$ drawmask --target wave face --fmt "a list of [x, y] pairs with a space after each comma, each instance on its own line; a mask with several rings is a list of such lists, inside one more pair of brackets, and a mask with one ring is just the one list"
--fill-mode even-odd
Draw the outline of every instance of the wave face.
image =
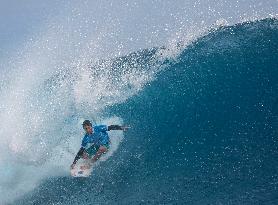
[[[219, 28], [202, 37], [181, 51], [177, 59], [165, 59], [160, 66], [164, 68], [158, 72], [149, 68], [155, 64], [162, 49], [151, 49], [129, 55], [113, 62], [114, 71], [119, 77], [127, 73], [135, 79], [142, 78], [141, 72], [122, 72], [124, 65], [132, 67], [132, 62], [142, 65], [142, 69], [146, 74], [155, 73], [155, 79], [143, 81], [144, 87], [126, 84], [123, 94], [131, 90], [131, 94], [116, 102], [110, 100], [109, 96], [104, 99], [110, 102], [101, 113], [103, 120], [112, 116], [118, 116], [126, 123], [131, 125], [132, 129], [125, 134], [125, 138], [114, 155], [95, 169], [91, 177], [86, 179], [73, 179], [67, 176], [53, 177], [42, 182], [40, 186], [13, 204], [205, 204], [277, 204], [278, 168], [277, 160], [278, 154], [278, 77], [278, 20], [266, 19], [260, 21]], [[113, 89], [116, 84], [112, 84], [108, 89]], [[69, 121], [75, 121], [72, 116]]]

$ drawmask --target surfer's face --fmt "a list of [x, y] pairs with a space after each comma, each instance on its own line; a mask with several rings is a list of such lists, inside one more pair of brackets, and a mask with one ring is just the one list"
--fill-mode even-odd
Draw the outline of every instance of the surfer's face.
[[90, 134], [92, 133], [92, 126], [86, 125], [84, 127], [83, 125], [83, 129], [87, 132], [85, 133]]

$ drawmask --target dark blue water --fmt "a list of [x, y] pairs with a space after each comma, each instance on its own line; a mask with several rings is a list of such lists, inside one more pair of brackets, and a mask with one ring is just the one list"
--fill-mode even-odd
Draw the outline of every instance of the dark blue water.
[[[221, 28], [211, 32], [183, 50], [176, 60], [168, 60], [163, 63], [166, 69], [158, 74], [155, 80], [138, 94], [119, 105], [114, 105], [106, 110], [105, 115], [109, 116], [114, 115], [120, 116], [127, 123], [133, 128], [125, 134], [125, 139], [115, 154], [95, 170], [90, 178], [84, 179], [74, 179], [70, 177], [51, 178], [45, 181], [38, 188], [13, 204], [278, 204], [278, 198], [278, 48], [278, 21], [273, 19], [266, 19], [260, 21]], [[152, 49], [128, 56], [116, 62], [121, 65], [122, 61], [140, 61], [147, 65], [156, 49]]]

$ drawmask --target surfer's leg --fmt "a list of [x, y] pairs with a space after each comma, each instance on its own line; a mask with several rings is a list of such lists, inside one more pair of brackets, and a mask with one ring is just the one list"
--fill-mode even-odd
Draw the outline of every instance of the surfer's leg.
[[93, 157], [91, 162], [93, 163], [97, 161], [100, 157], [108, 151], [107, 147], [105, 146], [100, 146], [94, 157]]
[[[89, 159], [89, 154], [88, 153], [84, 151], [82, 157], [82, 158], [86, 160]], [[84, 166], [80, 166], [81, 170], [89, 169], [91, 167], [88, 165], [82, 165]]]
[[82, 158], [85, 159], [89, 159], [89, 156], [87, 152], [83, 152]]

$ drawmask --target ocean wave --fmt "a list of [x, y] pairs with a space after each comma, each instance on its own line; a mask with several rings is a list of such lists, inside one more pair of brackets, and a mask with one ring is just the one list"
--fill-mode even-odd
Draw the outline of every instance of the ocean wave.
[[[277, 100], [277, 45], [278, 21], [273, 18], [227, 26], [223, 20], [219, 21], [215, 27], [201, 30], [193, 35], [170, 42], [167, 46], [145, 49], [121, 57], [81, 62], [77, 61], [61, 67], [56, 66], [46, 72], [37, 62], [27, 70], [17, 72], [15, 83], [8, 85], [9, 92], [2, 92], [1, 113], [1, 143], [0, 168], [1, 180], [0, 193], [3, 203], [21, 197], [15, 204], [41, 203], [48, 204], [104, 204], [119, 203], [123, 204], [158, 203], [178, 203], [199, 204], [208, 203], [251, 204], [263, 202], [274, 203], [277, 183], [277, 117], [278, 113]], [[82, 134], [79, 122], [86, 118], [92, 119], [97, 123], [103, 122], [128, 123], [133, 127], [126, 135], [125, 141], [120, 136], [118, 142], [120, 147], [108, 161], [97, 168], [87, 181], [72, 180], [68, 175], [68, 167], [79, 145]], [[46, 57], [44, 63], [48, 66]]]

